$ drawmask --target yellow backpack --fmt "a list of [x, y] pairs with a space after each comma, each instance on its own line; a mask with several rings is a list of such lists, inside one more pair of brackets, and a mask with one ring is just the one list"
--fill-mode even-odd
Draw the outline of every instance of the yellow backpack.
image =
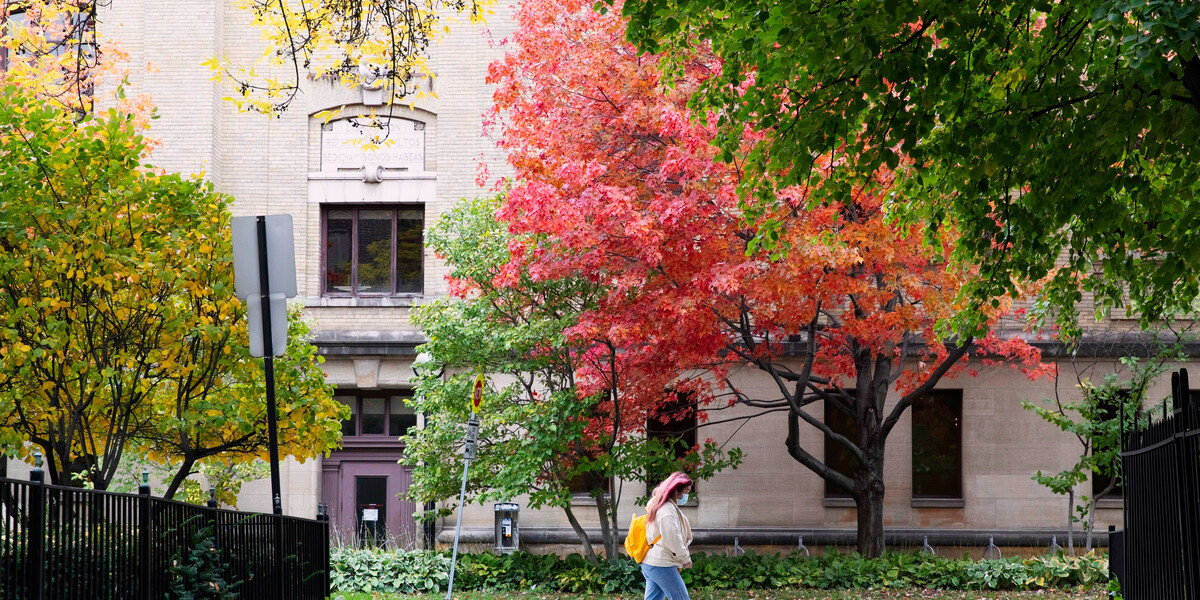
[[632, 519], [624, 545], [626, 551], [636, 562], [641, 563], [650, 549], [661, 540], [661, 534], [651, 543], [647, 543], [647, 536], [646, 527], [648, 515], [637, 516], [636, 513]]

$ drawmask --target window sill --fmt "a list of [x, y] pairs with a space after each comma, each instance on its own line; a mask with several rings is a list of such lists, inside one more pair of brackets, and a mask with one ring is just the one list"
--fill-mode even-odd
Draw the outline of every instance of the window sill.
[[856, 504], [854, 498], [844, 497], [825, 497], [823, 500], [824, 507], [829, 508], [856, 508]]
[[[597, 504], [595, 497], [585, 494], [573, 494], [571, 504], [573, 506], [596, 506]], [[611, 505], [612, 500], [611, 495], [606, 494], [605, 496]]]
[[1123, 509], [1124, 505], [1123, 498], [1119, 497], [1113, 498], [1102, 498], [1096, 502], [1096, 509]]
[[916, 508], [965, 508], [965, 501], [961, 498], [913, 498], [911, 502], [911, 507]]
[[424, 302], [426, 296], [419, 294], [408, 294], [410, 295], [387, 296], [364, 296], [360, 297], [338, 296], [305, 296], [305, 308], [324, 307], [407, 307], [418, 306]]

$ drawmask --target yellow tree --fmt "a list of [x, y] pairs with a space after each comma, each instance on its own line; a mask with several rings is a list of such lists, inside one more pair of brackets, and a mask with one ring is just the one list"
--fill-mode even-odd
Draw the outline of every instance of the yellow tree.
[[[0, 172], [0, 395], [5, 442], [29, 442], [44, 449], [53, 482], [67, 484], [84, 479], [100, 489], [108, 486], [126, 450], [148, 451], [154, 459], [179, 465], [182, 480], [198, 462], [217, 455], [247, 460], [264, 453], [260, 366], [247, 359], [244, 307], [233, 297], [228, 201], [203, 181], [155, 173], [142, 162], [147, 148], [133, 117], [114, 109], [96, 116], [61, 109], [16, 82], [0, 83], [0, 153], [6, 166]], [[308, 343], [296, 343], [279, 379], [283, 452], [302, 459], [333, 448], [340, 438], [341, 405], [333, 401]]]
[[217, 78], [231, 81], [237, 95], [232, 99], [240, 109], [268, 113], [285, 111], [299, 91], [301, 81], [306, 77], [329, 79], [347, 87], [365, 86], [381, 89], [389, 104], [414, 94], [420, 95], [418, 84], [421, 78], [434, 76], [426, 60], [427, 49], [461, 17], [474, 24], [482, 22], [494, 0], [242, 0], [241, 7], [253, 12], [255, 24], [262, 29], [265, 46], [258, 65], [246, 66], [216, 57], [208, 63]]
[[[119, 44], [110, 40], [101, 41], [97, 36], [98, 8], [96, 1], [64, 0], [0, 0], [0, 82], [14, 83], [80, 118], [93, 112], [98, 99], [136, 117], [138, 125], [145, 127], [150, 116], [148, 95], [125, 96], [119, 85], [126, 75], [129, 57]], [[98, 95], [98, 90], [106, 90], [114, 93]]]

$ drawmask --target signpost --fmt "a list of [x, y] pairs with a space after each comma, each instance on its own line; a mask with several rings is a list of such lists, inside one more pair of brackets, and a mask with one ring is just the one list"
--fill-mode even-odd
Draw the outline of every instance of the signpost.
[[446, 600], [451, 600], [455, 573], [456, 562], [461, 529], [463, 506], [465, 499], [465, 492], [470, 462], [476, 458], [477, 452], [477, 443], [479, 424], [476, 415], [480, 408], [485, 384], [484, 374], [478, 374], [474, 382], [471, 403], [471, 416], [467, 423], [463, 454], [464, 460], [464, 468], [453, 547], [451, 568], [449, 578]]
[[276, 516], [274, 530], [275, 570], [278, 589], [283, 592], [282, 504], [279, 465], [273, 357], [285, 353], [287, 341], [287, 319], [286, 298], [297, 296], [294, 244], [291, 215], [233, 217], [232, 224], [232, 242], [236, 296], [247, 303], [248, 329], [251, 355], [264, 358], [269, 454], [273, 510]]

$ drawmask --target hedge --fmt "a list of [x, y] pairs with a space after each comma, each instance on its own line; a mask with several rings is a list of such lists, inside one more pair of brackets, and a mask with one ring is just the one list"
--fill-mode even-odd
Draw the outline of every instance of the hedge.
[[[767, 589], [787, 587], [826, 589], [873, 588], [924, 588], [950, 590], [1031, 590], [1083, 586], [1102, 586], [1108, 582], [1108, 558], [1091, 554], [1079, 557], [1053, 556], [980, 561], [942, 558], [919, 554], [890, 554], [878, 559], [865, 559], [855, 554], [832, 553], [816, 556], [747, 553], [743, 556], [693, 554], [694, 567], [683, 572], [688, 587], [699, 589]], [[626, 556], [594, 567], [577, 553], [564, 558], [520, 552], [504, 556], [487, 553], [460, 555], [454, 589], [483, 591], [548, 590], [576, 593], [640, 593], [644, 585], [639, 566]], [[341, 549], [332, 554], [332, 588], [339, 592], [429, 593], [446, 590], [451, 559], [446, 553], [423, 551], [401, 552]]]

